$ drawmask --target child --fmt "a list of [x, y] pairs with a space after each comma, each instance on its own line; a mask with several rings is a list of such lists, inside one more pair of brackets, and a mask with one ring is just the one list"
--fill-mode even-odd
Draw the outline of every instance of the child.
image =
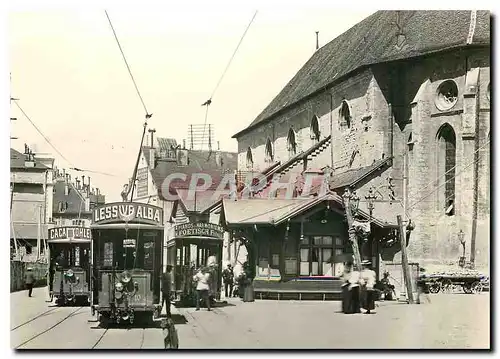
[[161, 327], [163, 332], [164, 342], [164, 348], [167, 349], [178, 349], [179, 343], [178, 337], [173, 320], [170, 318], [163, 318], [161, 321]]

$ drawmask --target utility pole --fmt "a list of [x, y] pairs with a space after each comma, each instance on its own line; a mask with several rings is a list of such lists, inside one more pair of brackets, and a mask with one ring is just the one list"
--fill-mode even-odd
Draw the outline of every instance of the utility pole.
[[401, 246], [402, 262], [402, 266], [405, 283], [408, 299], [409, 304], [414, 304], [413, 297], [413, 293], [408, 261], [406, 249], [406, 234], [405, 227], [401, 215], [397, 215], [397, 219], [399, 230], [400, 242]]
[[[361, 257], [359, 249], [358, 240], [353, 225], [354, 221], [351, 206], [356, 207], [355, 209], [356, 211], [359, 204], [359, 198], [355, 192], [351, 192], [350, 189], [346, 188], [343, 197], [347, 220], [349, 231], [349, 239], [352, 245], [355, 262], [355, 268], [361, 271]], [[350, 204], [354, 201], [354, 205]]]
[[[211, 136], [212, 135], [211, 130], [211, 124], [209, 124], [208, 127], [208, 148], [210, 153], [212, 151]], [[203, 142], [202, 145], [203, 147]]]
[[190, 125], [190, 149], [193, 150], [194, 143], [193, 132], [193, 125]]

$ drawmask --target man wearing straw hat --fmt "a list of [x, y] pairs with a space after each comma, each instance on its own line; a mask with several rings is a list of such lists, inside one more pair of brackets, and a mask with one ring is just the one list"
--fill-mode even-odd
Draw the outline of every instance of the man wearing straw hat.
[[371, 263], [368, 259], [361, 262], [363, 268], [362, 272], [361, 270], [360, 278], [363, 285], [363, 290], [364, 294], [363, 297], [364, 298], [362, 307], [366, 310], [365, 314], [371, 314], [371, 311], [375, 309], [375, 295], [374, 288], [376, 281], [376, 274], [371, 268]]
[[28, 266], [26, 275], [25, 280], [26, 287], [28, 291], [28, 296], [31, 297], [32, 297], [32, 293], [35, 282], [35, 278], [31, 267], [29, 267]]

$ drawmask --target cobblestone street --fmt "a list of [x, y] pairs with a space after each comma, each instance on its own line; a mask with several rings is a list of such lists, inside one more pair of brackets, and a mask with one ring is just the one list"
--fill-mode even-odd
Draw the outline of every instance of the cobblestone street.
[[[431, 303], [411, 306], [395, 302], [380, 302], [375, 315], [345, 315], [340, 313], [340, 302], [286, 301], [257, 301], [253, 303], [245, 303], [232, 299], [227, 306], [215, 308], [211, 313], [204, 310], [197, 312], [192, 309], [174, 309], [181, 349], [260, 349], [397, 348], [401, 349], [412, 348], [489, 348], [490, 325], [489, 292], [476, 295], [454, 294], [439, 294], [431, 296]], [[109, 329], [96, 328], [96, 322], [90, 322], [90, 309], [86, 307], [50, 307], [51, 303], [46, 303], [46, 288], [35, 289], [34, 298], [28, 298], [25, 292], [11, 293], [11, 347], [22, 349], [112, 349], [124, 348], [137, 349], [162, 349], [162, 331], [157, 328]]]

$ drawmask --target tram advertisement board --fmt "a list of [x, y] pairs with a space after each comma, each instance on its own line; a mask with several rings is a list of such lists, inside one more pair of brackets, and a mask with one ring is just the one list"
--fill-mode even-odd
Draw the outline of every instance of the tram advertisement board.
[[127, 202], [118, 202], [116, 203], [111, 203], [100, 206], [93, 210], [92, 223], [97, 224], [128, 222], [150, 224], [163, 226], [163, 209], [159, 207], [141, 203]]
[[220, 226], [215, 224], [209, 223], [187, 223], [174, 226], [175, 233], [175, 237], [189, 237], [198, 236], [211, 237], [221, 239], [223, 239], [224, 229]]
[[57, 227], [49, 229], [49, 240], [72, 239], [82, 239], [91, 240], [91, 232], [90, 228], [80, 227]]

